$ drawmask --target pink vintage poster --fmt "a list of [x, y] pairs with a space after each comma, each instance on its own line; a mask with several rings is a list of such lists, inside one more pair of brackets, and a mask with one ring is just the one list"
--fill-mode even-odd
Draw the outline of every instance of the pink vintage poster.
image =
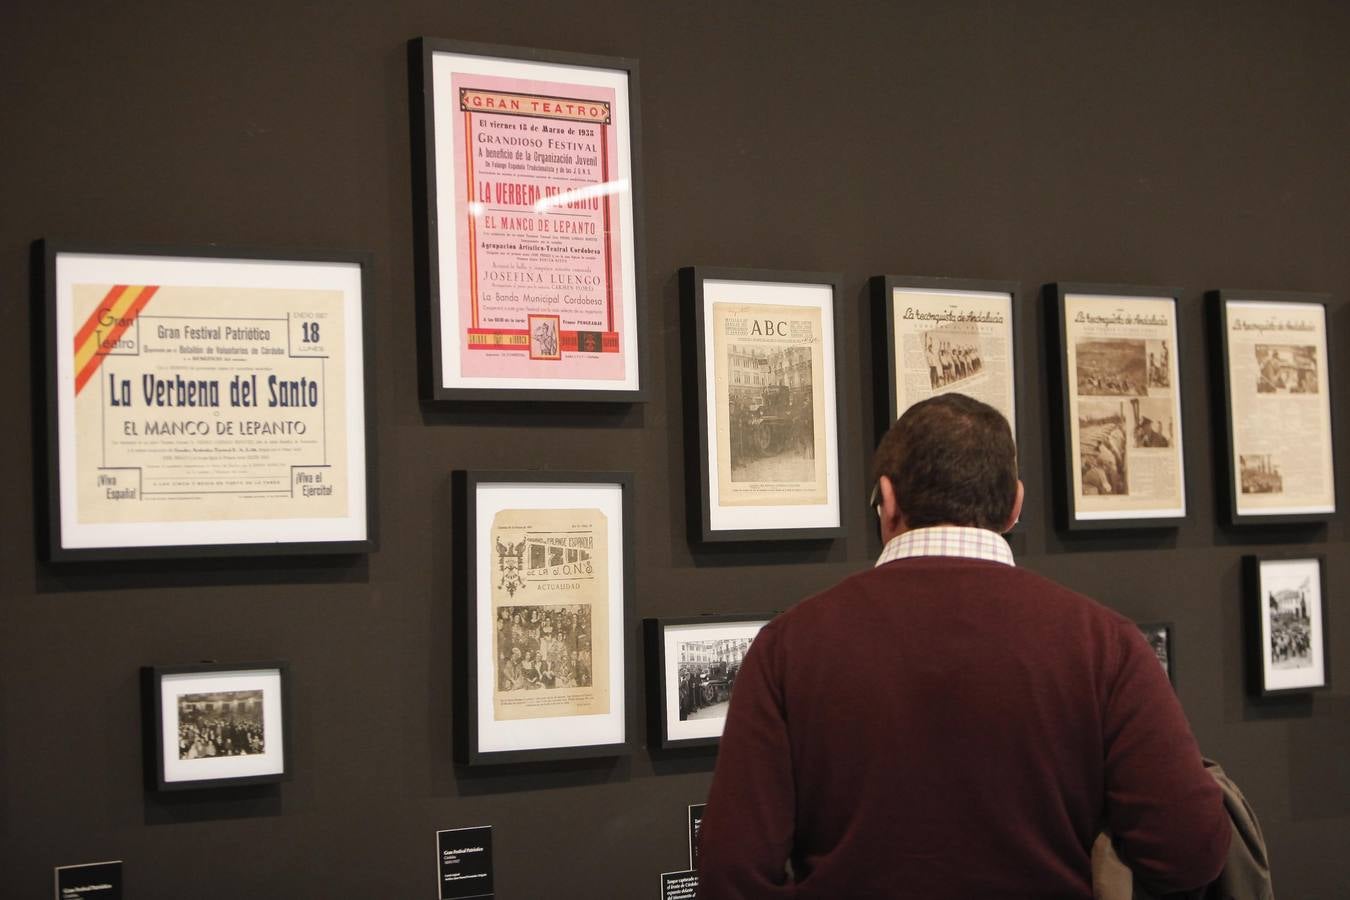
[[460, 72], [450, 79], [456, 111], [453, 141], [460, 354], [459, 374], [466, 377], [615, 380], [625, 378], [623, 331], [631, 325], [624, 319], [618, 202], [628, 180], [618, 178], [618, 143], [614, 119], [615, 93], [613, 88]]

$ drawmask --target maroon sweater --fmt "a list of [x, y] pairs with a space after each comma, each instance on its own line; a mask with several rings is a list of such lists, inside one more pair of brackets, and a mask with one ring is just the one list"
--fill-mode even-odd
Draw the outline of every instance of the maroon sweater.
[[[780, 615], [759, 633], [738, 675], [701, 834], [699, 900], [894, 898], [1091, 898], [1090, 848], [1100, 828], [1109, 827], [1136, 873], [1157, 888], [1174, 891], [1200, 887], [1218, 876], [1231, 831], [1219, 788], [1205, 770], [1183, 712], [1153, 652], [1130, 620], [1026, 570], [979, 560], [925, 557], [900, 560], [858, 575]], [[784, 872], [790, 857], [795, 883]]]

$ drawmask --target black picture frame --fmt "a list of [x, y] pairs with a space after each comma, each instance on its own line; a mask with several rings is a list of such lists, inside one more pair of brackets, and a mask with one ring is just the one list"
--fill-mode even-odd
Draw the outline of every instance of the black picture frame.
[[[35, 359], [40, 373], [35, 379], [34, 432], [45, 436], [45, 452], [37, 454], [37, 481], [42, 495], [36, 508], [39, 557], [56, 563], [151, 559], [358, 554], [370, 552], [377, 546], [375, 432], [373, 397], [374, 368], [371, 302], [372, 257], [368, 252], [343, 250], [291, 250], [217, 245], [173, 246], [47, 238], [32, 244], [35, 321], [42, 323]], [[133, 526], [124, 540], [100, 537], [70, 547], [66, 540], [84, 525], [68, 522], [63, 506], [64, 479], [79, 477], [78, 466], [69, 474], [62, 469], [63, 403], [75, 404], [62, 394], [63, 366], [75, 367], [74, 357], [64, 359], [61, 352], [76, 323], [64, 319], [59, 306], [68, 299], [57, 287], [61, 264], [85, 258], [102, 259], [113, 265], [138, 265], [149, 271], [160, 265], [236, 265], [236, 272], [258, 263], [279, 267], [289, 265], [299, 272], [320, 272], [324, 266], [357, 268], [359, 310], [350, 323], [360, 328], [360, 380], [346, 379], [343, 393], [359, 388], [360, 427], [347, 423], [348, 462], [359, 457], [360, 486], [351, 494], [364, 511], [349, 517], [352, 537], [304, 539], [287, 534], [287, 523], [319, 520], [277, 518], [217, 541], [192, 539], [183, 522], [166, 520], [163, 525], [177, 525], [164, 533], [183, 538], [141, 537]], [[214, 520], [205, 517], [189, 523], [209, 532]], [[119, 354], [94, 352], [96, 358]], [[77, 429], [69, 427], [72, 442]], [[295, 495], [294, 477], [289, 490]]]
[[[708, 720], [706, 728], [688, 724], [680, 687], [671, 683], [672, 673], [679, 679], [680, 660], [672, 659], [668, 652], [668, 640], [682, 631], [691, 636], [706, 636], [702, 643], [738, 644], [721, 648], [736, 660], [707, 660], [709, 667], [708, 678], [696, 686], [706, 692], [716, 692], [715, 696], [705, 694], [689, 705], [691, 710], [714, 708], [729, 702], [736, 672], [759, 630], [774, 617], [775, 613], [758, 613], [649, 618], [644, 620], [644, 654], [647, 665], [647, 693], [646, 704], [650, 746], [663, 750], [717, 746], [726, 715]], [[715, 733], [694, 735], [681, 732], [715, 729]], [[670, 700], [672, 693], [677, 699], [673, 709]]]
[[[1216, 493], [1221, 521], [1231, 527], [1270, 525], [1295, 525], [1326, 522], [1334, 517], [1337, 508], [1334, 459], [1335, 405], [1330, 398], [1335, 384], [1328, 314], [1329, 294], [1282, 291], [1260, 291], [1221, 289], [1206, 292], [1214, 391], [1213, 412], [1216, 422], [1221, 424], [1222, 439], [1215, 442], [1217, 487]], [[1235, 410], [1235, 387], [1233, 383], [1234, 354], [1228, 324], [1228, 312], [1243, 306], [1262, 307], [1273, 312], [1280, 309], [1317, 309], [1310, 317], [1320, 319], [1320, 347], [1324, 354], [1321, 387], [1325, 397], [1321, 430], [1325, 443], [1327, 488], [1326, 498], [1330, 502], [1307, 505], [1301, 510], [1292, 511], [1264, 505], [1248, 504], [1246, 510], [1242, 501], [1248, 483], [1258, 484], [1268, 478], [1276, 479], [1282, 485], [1283, 479], [1278, 470], [1245, 472], [1237, 429], [1243, 417]], [[1262, 468], [1260, 461], [1253, 468]]]
[[1009, 397], [1014, 413], [1012, 417], [1014, 436], [1020, 448], [1024, 406], [1020, 381], [1017, 377], [1017, 365], [1020, 359], [1019, 332], [1017, 321], [1021, 283], [1016, 281], [894, 275], [877, 275], [868, 280], [871, 295], [875, 436], [878, 441], [903, 412], [896, 388], [897, 377], [896, 338], [897, 323], [893, 301], [895, 291], [902, 290], [957, 294], [966, 293], [1007, 295], [1009, 311], [1007, 334], [1011, 376]]
[[[1321, 554], [1251, 554], [1243, 557], [1243, 618], [1248, 694], [1259, 699], [1308, 693], [1331, 688], [1331, 668], [1325, 555]], [[1306, 621], [1309, 677], [1287, 676], [1276, 668], [1275, 637], [1267, 627], [1273, 618], [1270, 605], [1296, 604], [1300, 599], [1284, 592], [1310, 591], [1315, 585], [1317, 598], [1304, 597], [1303, 610]], [[1298, 620], [1295, 616], [1291, 636], [1297, 641]], [[1274, 615], [1291, 615], [1281, 609]]]
[[[457, 470], [451, 473], [451, 496], [455, 582], [454, 611], [454, 753], [456, 764], [469, 766], [490, 765], [629, 755], [637, 744], [631, 722], [634, 707], [632, 687], [637, 651], [629, 632], [629, 623], [635, 622], [633, 474], [628, 472], [590, 472]], [[618, 503], [593, 495], [601, 510], [618, 511], [622, 522], [618, 533], [609, 532], [607, 559], [613, 568], [615, 544], [620, 577], [608, 583], [609, 691], [611, 710], [603, 724], [615, 738], [596, 742], [584, 736], [604, 729], [585, 729], [574, 744], [510, 744], [510, 734], [489, 733], [488, 738], [507, 745], [505, 749], [488, 747], [482, 724], [493, 711], [480, 703], [480, 688], [495, 691], [492, 662], [483, 660], [479, 649], [482, 627], [494, 625], [490, 584], [487, 597], [480, 596], [479, 587], [492, 570], [482, 562], [490, 557], [489, 534], [479, 533], [480, 516], [518, 507], [492, 505], [516, 489], [557, 489], [584, 502], [586, 488], [619, 490]], [[597, 715], [560, 717], [598, 720]], [[616, 603], [612, 595], [614, 589], [622, 593]], [[617, 656], [611, 651], [616, 641], [620, 648]], [[533, 509], [559, 508], [544, 505]]]
[[[1043, 289], [1046, 314], [1047, 345], [1053, 357], [1046, 367], [1051, 379], [1052, 457], [1057, 476], [1053, 480], [1057, 526], [1068, 531], [1105, 531], [1178, 528], [1190, 516], [1189, 493], [1183, 427], [1187, 405], [1180, 374], [1180, 349], [1185, 343], [1181, 326], [1181, 290], [1177, 287], [1074, 282], [1047, 283]], [[1110, 511], [1085, 509], [1076, 486], [1074, 435], [1076, 430], [1073, 405], [1077, 390], [1076, 373], [1071, 382], [1067, 310], [1069, 297], [1095, 298], [1126, 305], [1151, 301], [1171, 301], [1171, 342], [1165, 367], [1173, 400], [1167, 411], [1173, 420], [1170, 444], [1180, 444], [1175, 461], [1179, 487], [1179, 506]], [[1122, 433], [1126, 424], [1123, 411], [1127, 402], [1151, 398], [1120, 394]]]
[[[644, 269], [645, 261], [639, 65], [635, 59], [455, 40], [424, 36], [409, 40], [408, 49], [415, 227], [416, 271], [421, 368], [419, 377], [422, 397], [426, 402], [502, 402], [639, 403], [648, 398], [644, 364], [647, 348]], [[625, 83], [628, 157], [628, 173], [617, 172], [614, 182], [628, 178], [631, 203], [631, 252], [621, 244], [617, 255], [629, 252], [632, 272], [631, 351], [636, 358], [630, 387], [609, 388], [598, 378], [594, 387], [549, 387], [547, 379], [535, 378], [536, 385], [495, 386], [469, 383], [463, 385], [447, 384], [449, 373], [441, 336], [449, 317], [442, 311], [446, 295], [443, 272], [448, 264], [440, 251], [446, 217], [438, 206], [438, 190], [447, 179], [438, 170], [434, 60], [439, 55], [463, 55], [510, 63], [545, 64], [562, 74], [569, 67], [610, 72]], [[629, 280], [624, 276], [621, 293]]]
[[[842, 344], [841, 275], [832, 273], [693, 266], [678, 271], [682, 302], [685, 391], [686, 486], [689, 538], [692, 543], [722, 543], [830, 540], [848, 535], [843, 486], [849, 484], [850, 441], [841, 429], [840, 396]], [[824, 504], [741, 506], [732, 515], [757, 522], [730, 524], [721, 521], [732, 507], [713, 502], [713, 454], [719, 452], [709, 421], [710, 410], [717, 413], [707, 394], [713, 390], [713, 367], [705, 346], [712, 337], [706, 311], [708, 282], [762, 284], [766, 289], [829, 288], [829, 310], [823, 311], [821, 323], [828, 322], [833, 338], [823, 343], [832, 358], [824, 360], [822, 393], [826, 402], [822, 412], [826, 448], [825, 461], [826, 499]]]
[[[1163, 622], [1141, 622], [1135, 623], [1150, 645], [1167, 675], [1169, 681], [1175, 690], [1177, 682], [1176, 644], [1174, 638], [1174, 624], [1168, 620]], [[1162, 650], [1160, 653], [1158, 642], [1161, 642]]]
[[[286, 661], [273, 661], [229, 663], [207, 662], [189, 664], [148, 666], [141, 668], [146, 789], [162, 792], [236, 787], [286, 781], [292, 776], [291, 699], [292, 692], [290, 666]], [[179, 696], [177, 712], [193, 687], [216, 687], [218, 693], [256, 690], [262, 694], [263, 753], [202, 757], [173, 757], [166, 753], [167, 742], [178, 734], [177, 722], [165, 708], [167, 681], [174, 685], [167, 697]], [[245, 757], [255, 755], [263, 757], [254, 761]], [[275, 740], [281, 747], [270, 746]]]

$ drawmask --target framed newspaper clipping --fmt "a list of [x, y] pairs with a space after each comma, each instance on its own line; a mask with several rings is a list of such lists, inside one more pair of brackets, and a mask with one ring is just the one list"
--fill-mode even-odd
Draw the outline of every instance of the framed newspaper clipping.
[[457, 583], [455, 744], [457, 761], [469, 765], [622, 755], [632, 751], [633, 740], [627, 724], [633, 652], [627, 638], [627, 623], [632, 621], [632, 475], [621, 473], [498, 472], [458, 471], [452, 477]]
[[686, 397], [689, 510], [691, 538], [702, 542], [826, 539], [842, 536], [838, 418], [839, 276], [834, 274], [692, 267], [679, 272], [685, 317], [686, 367], [691, 388]]
[[725, 723], [732, 690], [743, 660], [758, 632], [774, 614], [753, 614], [644, 619], [648, 719], [651, 745], [661, 749], [717, 745]]
[[1301, 693], [1330, 686], [1330, 674], [1325, 571], [1325, 559], [1319, 555], [1302, 558], [1267, 557], [1251, 555], [1244, 557], [1244, 578], [1246, 585], [1246, 614], [1244, 618], [1249, 693], [1262, 697]]
[[368, 257], [362, 254], [241, 251], [216, 246], [179, 249], [99, 246], [48, 241], [35, 246], [35, 261], [41, 268], [45, 309], [46, 403], [38, 408], [48, 437], [46, 553], [54, 561], [160, 557], [363, 552], [373, 547], [368, 318]]
[[931, 396], [952, 392], [962, 393], [995, 407], [1009, 420], [1015, 438], [1018, 434], [1014, 310], [1020, 286], [1014, 282], [893, 276], [872, 277], [874, 369], [885, 378], [884, 388], [875, 391], [877, 439], [912, 405]]
[[146, 716], [146, 761], [147, 787], [159, 791], [240, 786], [280, 781], [290, 776], [289, 729], [289, 668], [285, 661], [229, 664], [207, 663], [142, 668], [142, 682]]
[[1220, 444], [1220, 496], [1224, 515], [1230, 525], [1324, 522], [1336, 512], [1330, 366], [1325, 295], [1223, 290], [1208, 293], [1217, 371], [1215, 385], [1222, 385], [1222, 396], [1216, 398], [1224, 439]]
[[638, 293], [641, 278], [638, 71], [634, 60], [422, 38], [410, 42], [414, 171], [421, 203], [418, 240], [423, 347], [429, 365], [423, 392], [429, 400], [566, 400], [634, 402], [644, 399], [639, 370], [642, 316]]
[[1063, 438], [1057, 445], [1057, 459], [1062, 475], [1057, 487], [1061, 525], [1071, 530], [1175, 527], [1187, 516], [1179, 371], [1177, 310], [1179, 291], [1175, 288], [1062, 283], [1045, 286], [1051, 312], [1046, 319], [1059, 364], [1051, 366], [1059, 396], [1057, 412]]

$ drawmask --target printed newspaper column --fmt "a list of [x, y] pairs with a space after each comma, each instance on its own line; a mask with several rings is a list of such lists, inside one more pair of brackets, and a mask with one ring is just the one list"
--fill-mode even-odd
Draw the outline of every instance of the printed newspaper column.
[[343, 517], [348, 513], [344, 297], [334, 290], [75, 284], [72, 290], [74, 321], [80, 324], [73, 345], [78, 522], [86, 524]]
[[459, 111], [455, 137], [455, 215], [463, 236], [457, 243], [460, 317], [464, 339], [461, 376], [617, 379], [625, 378], [621, 333], [630, 325], [623, 320], [621, 255], [616, 195], [628, 189], [627, 179], [615, 179], [618, 139], [612, 118], [615, 91], [608, 88], [456, 72], [451, 82]]
[[492, 577], [492, 611], [494, 618], [494, 717], [499, 721], [552, 717], [608, 714], [610, 709], [609, 678], [608, 520], [599, 509], [534, 510], [509, 508], [495, 514], [491, 530], [497, 565]]
[[824, 414], [821, 308], [783, 305], [716, 303], [712, 304], [719, 502], [725, 506], [781, 506], [825, 503], [827, 499], [826, 446]]
[[1233, 471], [1238, 473], [1238, 513], [1288, 514], [1334, 511], [1334, 482], [1327, 370], [1325, 308], [1319, 304], [1230, 302], [1225, 305], [1234, 461]]
[[1077, 517], [1091, 519], [1185, 515], [1179, 397], [1176, 390], [1177, 380], [1175, 303], [1169, 298], [1121, 298], [1070, 294], [1065, 297], [1065, 330], [1067, 341], [1070, 407], [1070, 441]]

